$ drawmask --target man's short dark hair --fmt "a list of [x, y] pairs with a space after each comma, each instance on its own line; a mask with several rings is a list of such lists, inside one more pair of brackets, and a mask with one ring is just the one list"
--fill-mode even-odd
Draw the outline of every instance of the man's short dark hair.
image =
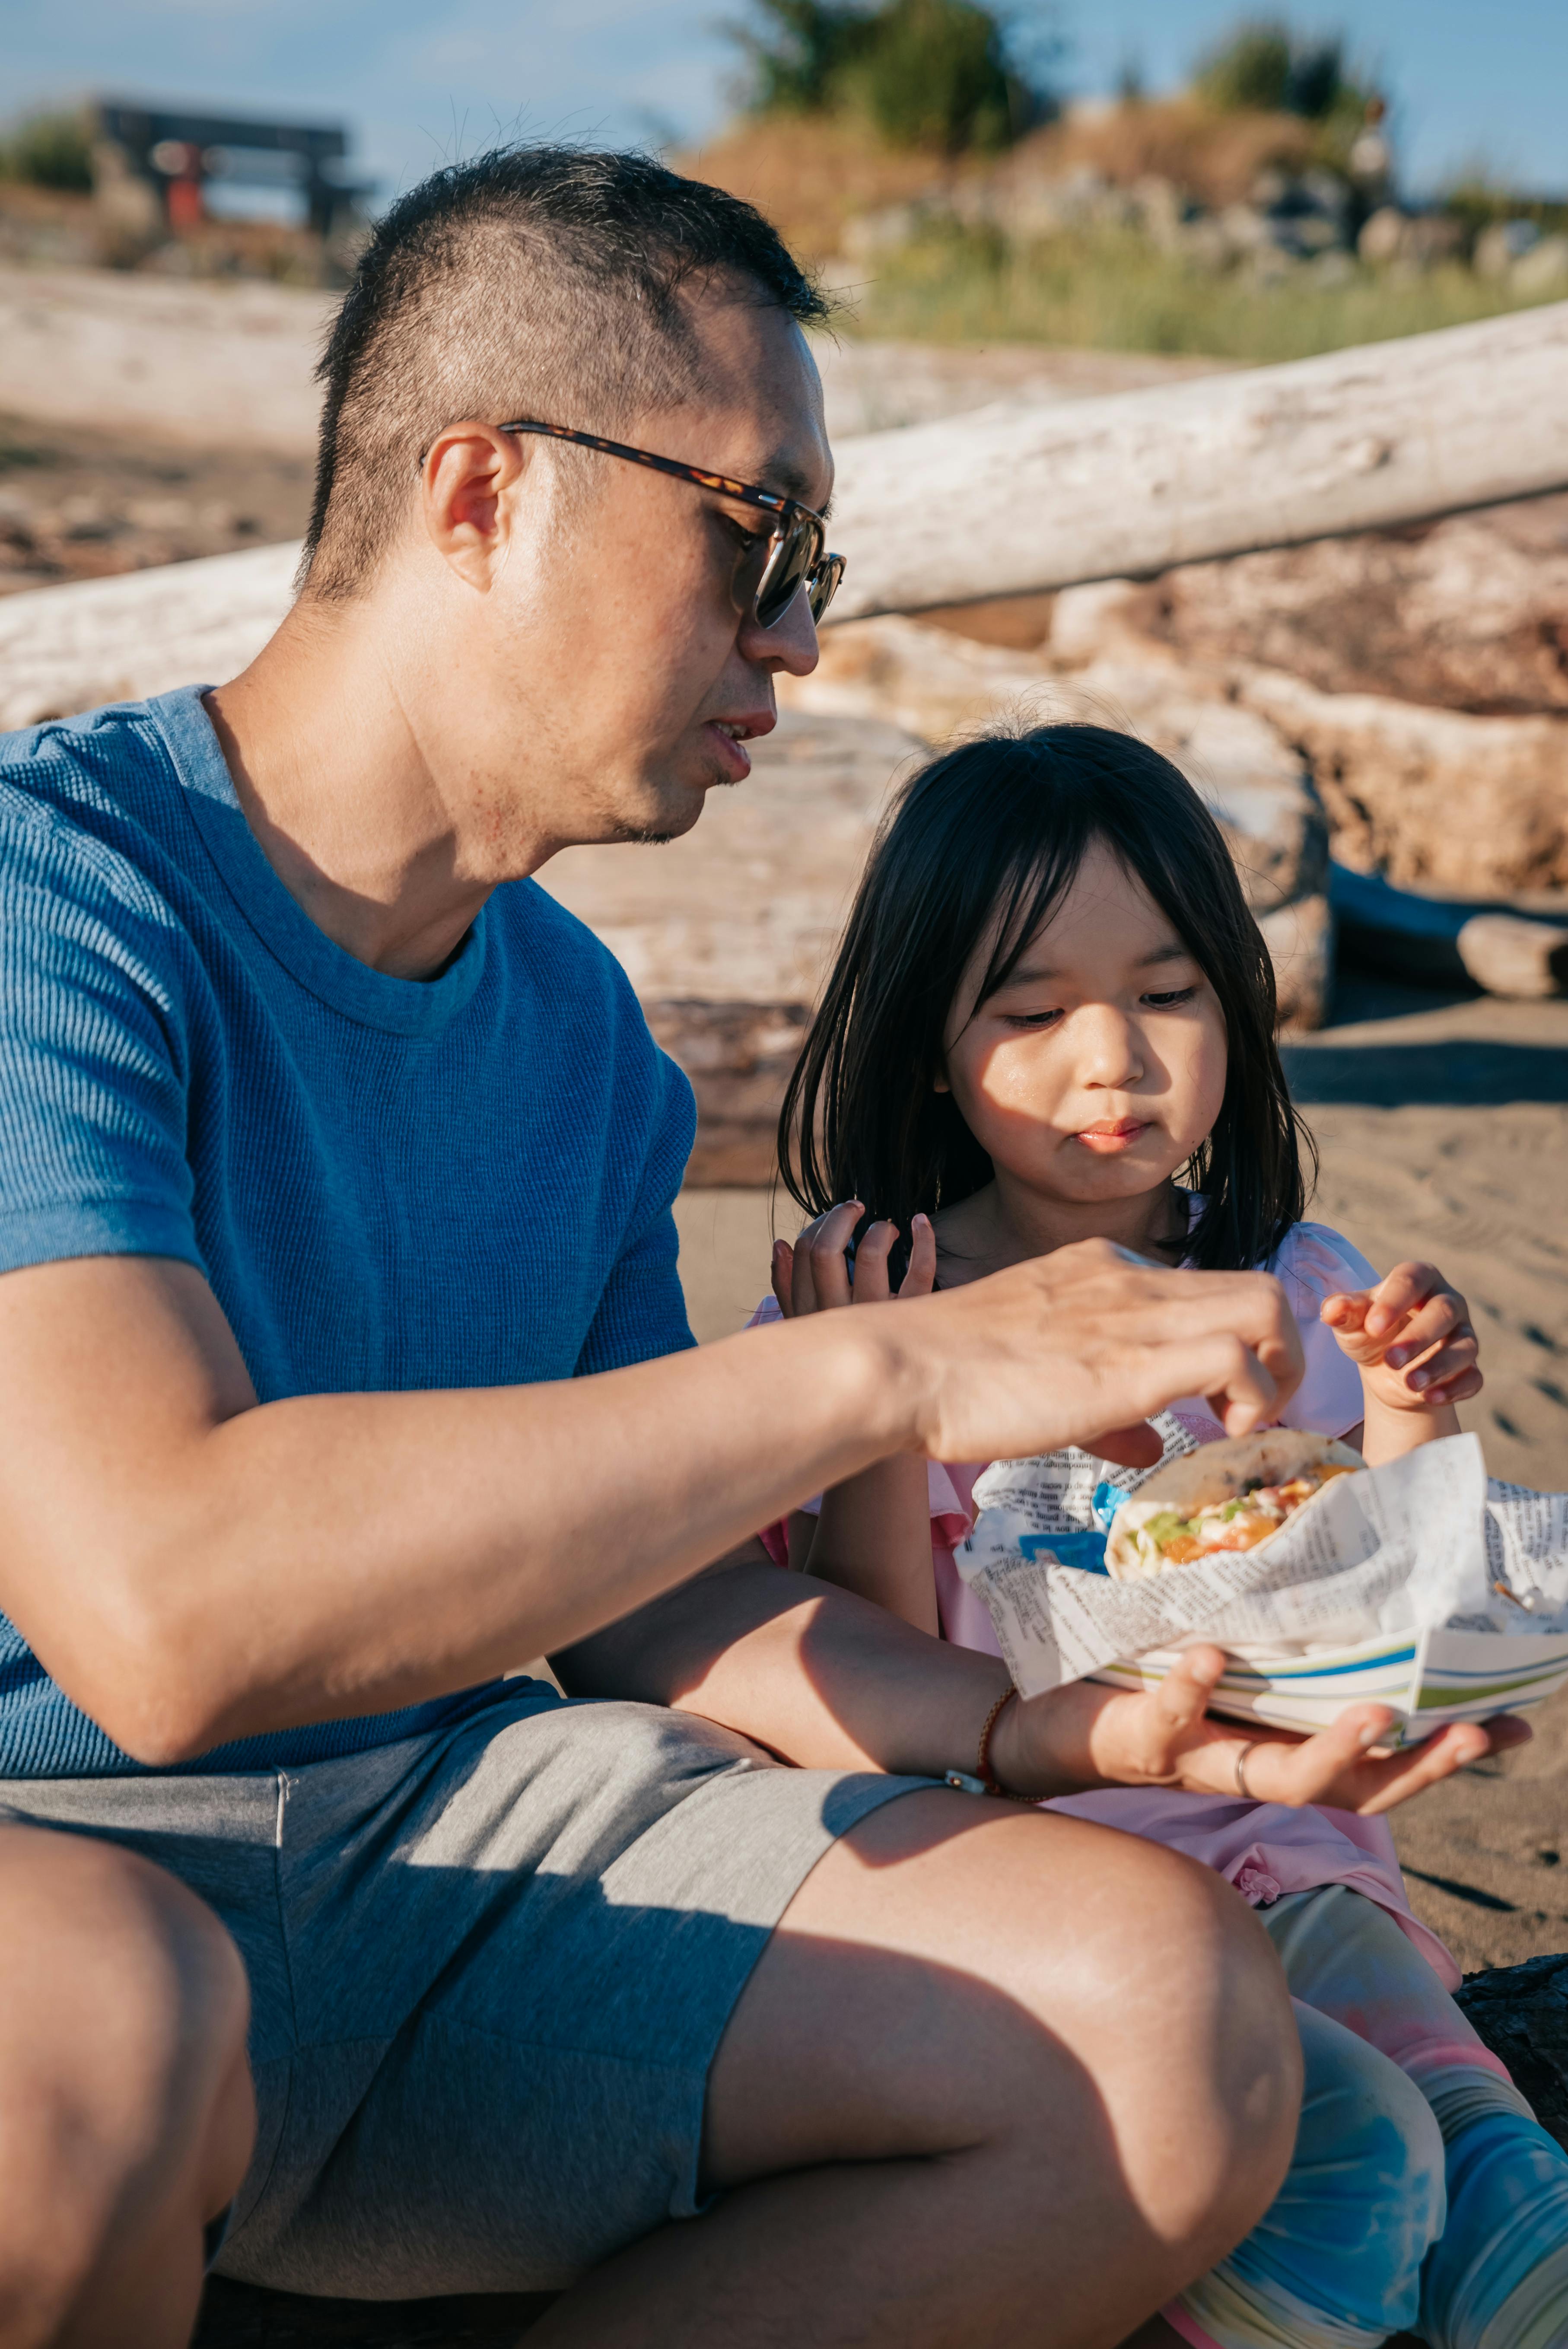
[[438, 171], [393, 204], [373, 233], [339, 311], [317, 373], [325, 389], [315, 502], [305, 544], [305, 581], [314, 596], [350, 596], [366, 582], [399, 527], [423, 452], [447, 425], [468, 416], [494, 424], [524, 414], [614, 436], [634, 419], [689, 398], [700, 383], [697, 344], [680, 295], [695, 281], [730, 277], [748, 297], [812, 324], [826, 318], [829, 306], [760, 212], [725, 191], [679, 176], [643, 154], [516, 144]]

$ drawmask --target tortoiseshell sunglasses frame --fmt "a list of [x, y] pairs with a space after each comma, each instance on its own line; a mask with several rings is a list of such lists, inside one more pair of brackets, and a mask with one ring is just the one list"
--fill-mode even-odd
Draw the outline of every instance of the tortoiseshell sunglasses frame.
[[[611, 455], [758, 507], [778, 518], [779, 525], [771, 534], [772, 549], [752, 599], [759, 625], [769, 628], [782, 617], [799, 587], [806, 590], [814, 622], [821, 620], [844, 574], [845, 557], [827, 551], [823, 516], [793, 498], [601, 436], [534, 419], [513, 419], [496, 428], [504, 432], [549, 437]], [[815, 543], [810, 558], [770, 617], [763, 616], [769, 579], [779, 571], [785, 552], [802, 531]]]

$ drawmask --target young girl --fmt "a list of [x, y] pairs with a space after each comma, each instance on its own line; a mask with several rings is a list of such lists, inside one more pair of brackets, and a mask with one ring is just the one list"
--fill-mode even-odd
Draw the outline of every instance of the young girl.
[[[1458, 1429], [1454, 1405], [1480, 1389], [1465, 1302], [1429, 1265], [1403, 1264], [1384, 1278], [1334, 1231], [1304, 1221], [1303, 1135], [1275, 1050], [1273, 968], [1217, 827], [1180, 771], [1140, 741], [1093, 725], [1059, 724], [964, 745], [913, 777], [879, 837], [783, 1109], [779, 1158], [789, 1192], [815, 1219], [794, 1247], [775, 1246], [774, 1289], [756, 1320], [958, 1284], [1093, 1235], [1174, 1265], [1271, 1270], [1284, 1283], [1301, 1326], [1306, 1371], [1283, 1421], [1346, 1439], [1375, 1464]], [[1436, 2349], [1546, 2349], [1568, 2341], [1568, 2163], [1447, 1994], [1460, 1981], [1449, 1952], [1410, 1913], [1387, 1824], [1338, 1811], [1290, 1809], [1250, 1799], [1242, 1756], [1235, 1800], [1114, 1789], [1049, 1805], [1170, 1843], [1220, 1869], [1263, 1914], [1301, 2010], [1309, 2081], [1296, 2168], [1257, 2234], [1165, 2313], [1177, 2334], [1226, 2349], [1356, 2349], [1417, 2323]], [[971, 1527], [977, 1463], [933, 1467], [905, 1456], [878, 1464], [763, 1537], [776, 1559], [848, 1587], [950, 1640], [998, 1652], [989, 1615], [958, 1577], [952, 1552]], [[1092, 1529], [1140, 1475], [1078, 1452], [1057, 1463], [1063, 1531]], [[1371, 2082], [1357, 2066], [1385, 2058], [1419, 2089], [1441, 2132], [1448, 2218], [1404, 2116], [1389, 2064]], [[1223, 1433], [1203, 1400], [1192, 1397], [1155, 1422], [1168, 1456]], [[1365, 2118], [1376, 2107], [1390, 2128], [1378, 2153]]]

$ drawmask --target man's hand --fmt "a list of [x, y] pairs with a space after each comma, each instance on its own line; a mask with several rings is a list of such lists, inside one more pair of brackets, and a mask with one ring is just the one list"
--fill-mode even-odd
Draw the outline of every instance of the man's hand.
[[867, 1329], [874, 1319], [894, 1389], [908, 1394], [919, 1450], [945, 1461], [1020, 1457], [1080, 1444], [1139, 1465], [1159, 1457], [1159, 1441], [1140, 1423], [1182, 1394], [1203, 1395], [1229, 1434], [1241, 1435], [1274, 1420], [1303, 1373], [1299, 1330], [1281, 1286], [1266, 1274], [1179, 1271], [1145, 1264], [1104, 1240], [1079, 1243], [936, 1296], [849, 1318]]
[[1292, 1806], [1320, 1803], [1364, 1814], [1385, 1812], [1486, 1755], [1528, 1743], [1532, 1733], [1525, 1722], [1504, 1714], [1485, 1724], [1456, 1723], [1413, 1747], [1391, 1752], [1385, 1743], [1396, 1716], [1375, 1703], [1350, 1706], [1326, 1730], [1305, 1739], [1284, 1730], [1212, 1718], [1204, 1710], [1225, 1663], [1218, 1647], [1191, 1649], [1158, 1688], [1132, 1696], [1086, 1681], [1008, 1707], [998, 1721], [991, 1755], [999, 1778], [1011, 1791], [1060, 1793], [1066, 1783], [1081, 1790], [1108, 1785], [1161, 1787], [1241, 1798], [1238, 1762], [1243, 1765], [1246, 1797]]

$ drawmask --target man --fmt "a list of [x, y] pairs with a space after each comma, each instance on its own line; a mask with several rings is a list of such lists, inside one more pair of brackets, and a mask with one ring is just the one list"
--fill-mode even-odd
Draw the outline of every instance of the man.
[[[692, 1103], [609, 957], [526, 877], [568, 843], [678, 834], [774, 720], [772, 677], [812, 667], [831, 464], [802, 323], [821, 305], [755, 212], [638, 159], [534, 150], [446, 171], [394, 207], [366, 254], [327, 351], [321, 468], [303, 595], [280, 634], [240, 679], [17, 738], [5, 765], [7, 1003], [0, 1307], [0, 1597], [15, 1629], [0, 1752], [13, 1810], [140, 1846], [213, 1902], [248, 1961], [261, 2134], [222, 2257], [225, 2272], [307, 2291], [376, 2295], [570, 2286], [539, 2333], [555, 2343], [1000, 2342], [1049, 2314], [1054, 2342], [1109, 2349], [1246, 2232], [1289, 2161], [1300, 2056], [1264, 1937], [1224, 1886], [1149, 1846], [930, 1785], [981, 1764], [1020, 1796], [1122, 1778], [1231, 1787], [1240, 1737], [1202, 1717], [1213, 1657], [1144, 1701], [1084, 1691], [1006, 1708], [1002, 1669], [758, 1561], [751, 1529], [880, 1455], [1012, 1456], [1088, 1437], [1147, 1459], [1136, 1422], [1181, 1392], [1210, 1393], [1233, 1433], [1269, 1418], [1298, 1373], [1295, 1324], [1268, 1279], [1159, 1273], [1089, 1247], [944, 1296], [689, 1350], [669, 1209], [692, 1134]], [[1366, 1755], [1385, 1716], [1361, 1712], [1321, 1738], [1251, 1755], [1254, 1793], [1383, 1805], [1488, 1748], [1460, 1730], [1409, 1760]], [[592, 1706], [495, 1677], [543, 1650]]]

